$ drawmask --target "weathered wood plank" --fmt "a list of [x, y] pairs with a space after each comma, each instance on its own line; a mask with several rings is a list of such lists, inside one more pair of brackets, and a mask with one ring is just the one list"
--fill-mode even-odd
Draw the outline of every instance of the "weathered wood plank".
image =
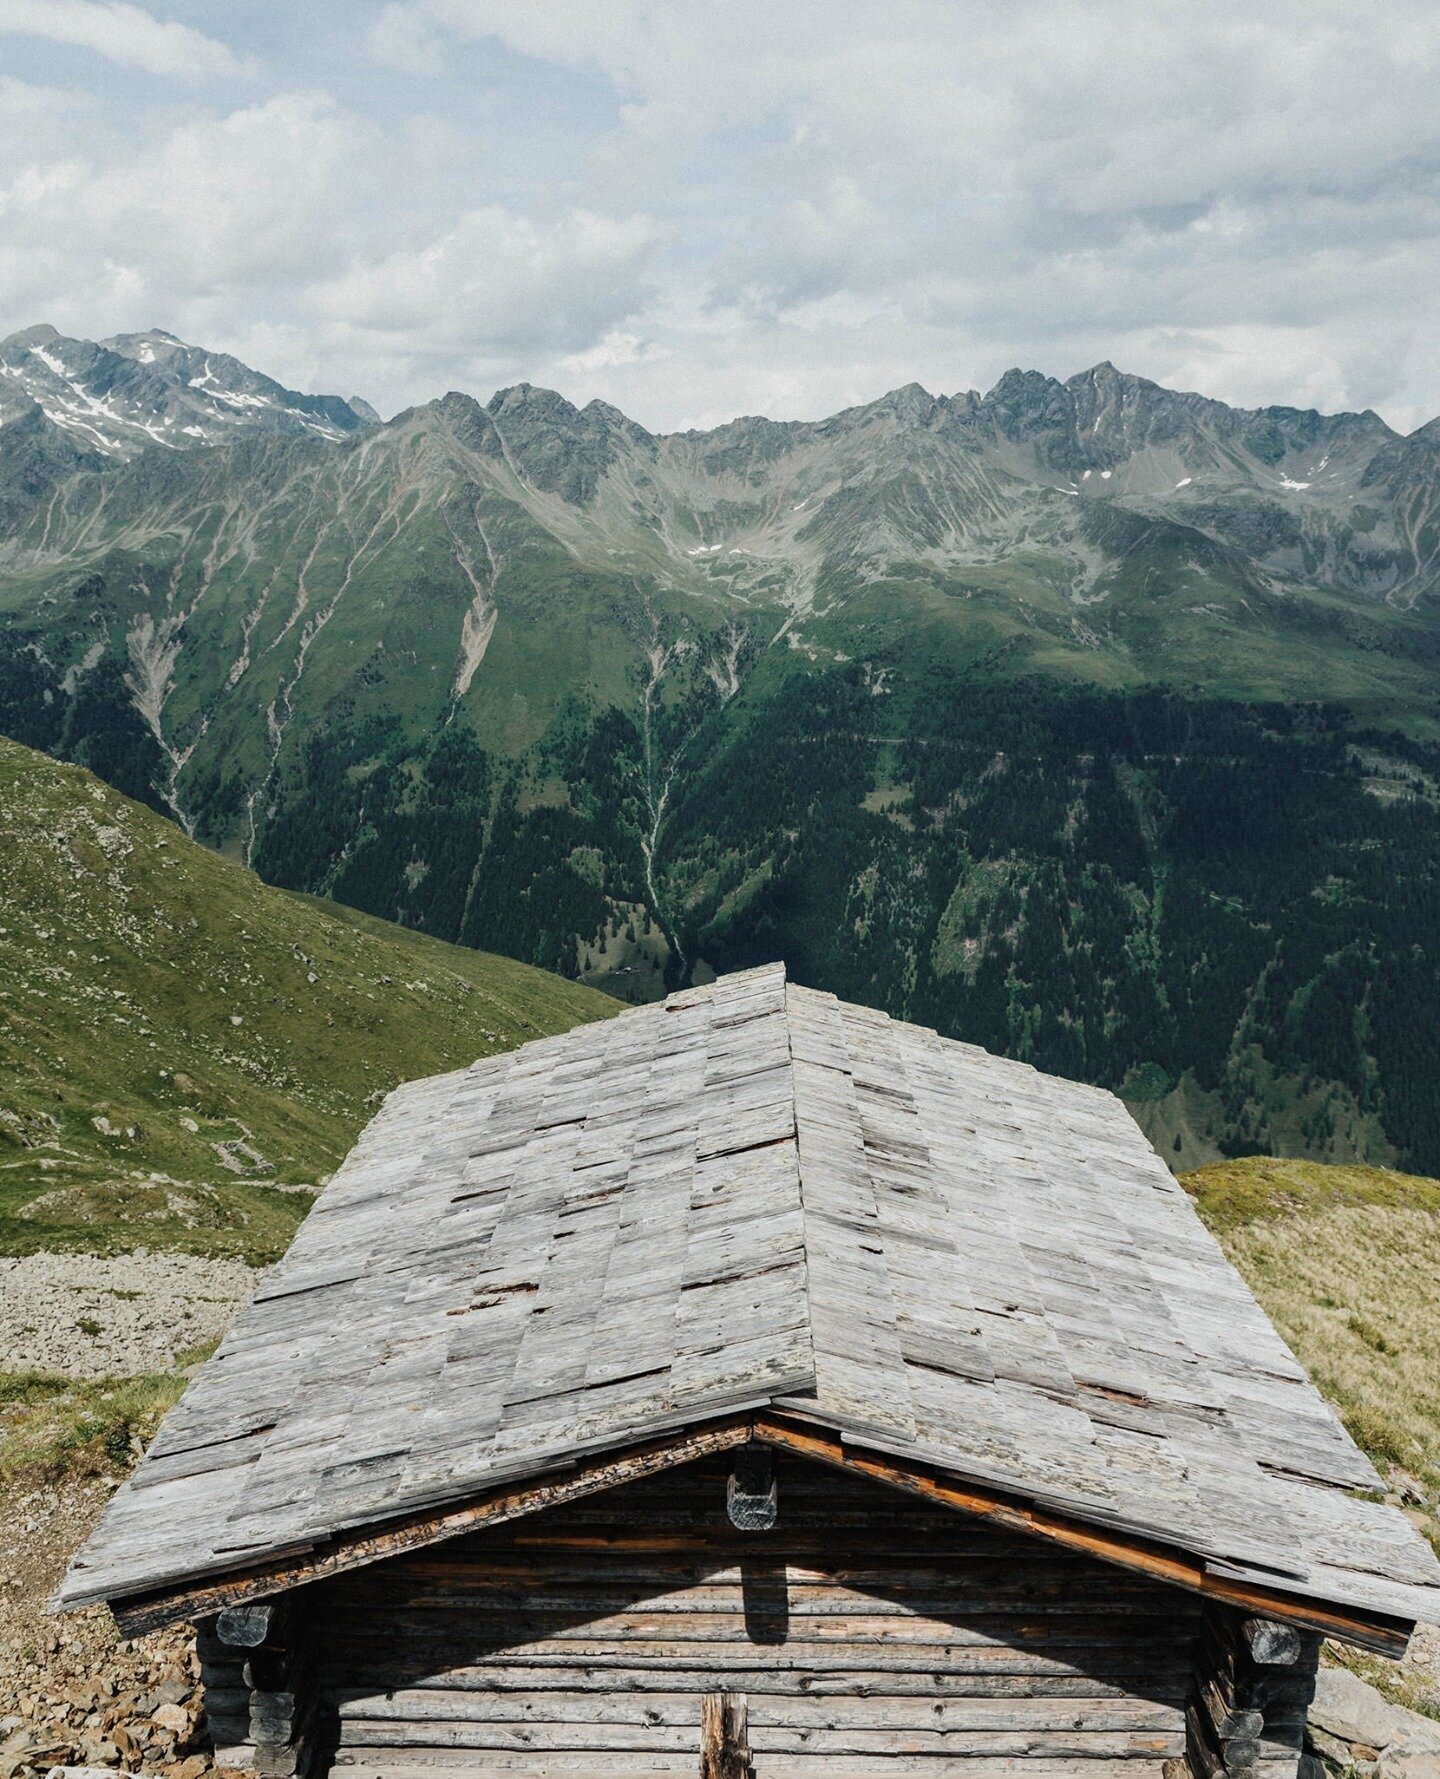
[[[764, 1728], [883, 1731], [1077, 1732], [1182, 1731], [1184, 1714], [1180, 1705], [1123, 1695], [1108, 1699], [1031, 1697], [911, 1698], [885, 1692], [864, 1696], [835, 1695], [820, 1700], [809, 1696], [762, 1694], [749, 1701], [749, 1721], [757, 1734]], [[618, 1694], [610, 1690], [519, 1692], [430, 1688], [358, 1693], [344, 1687], [330, 1692], [348, 1742], [353, 1724], [567, 1724], [583, 1733], [587, 1726], [603, 1724], [629, 1729], [643, 1746], [651, 1729], [662, 1726], [692, 1731], [697, 1723], [696, 1695], [650, 1692]]]
[[[587, 1754], [487, 1751], [484, 1768], [485, 1775], [513, 1775], [515, 1779], [642, 1779], [649, 1775], [696, 1777], [695, 1755], [599, 1751]], [[1042, 1757], [1013, 1759], [982, 1752], [971, 1758], [959, 1753], [947, 1756], [947, 1774], [962, 1773], [978, 1779], [1162, 1779], [1163, 1758], [1148, 1754], [1124, 1757], [1046, 1759]], [[470, 1751], [418, 1747], [369, 1759], [363, 1750], [343, 1751], [335, 1769], [350, 1779], [410, 1779], [415, 1776], [475, 1770], [475, 1757]], [[927, 1755], [845, 1759], [845, 1779], [931, 1779], [935, 1763]], [[827, 1754], [767, 1754], [763, 1779], [832, 1779], [835, 1761]]]
[[[597, 1545], [595, 1504], [557, 1509], [583, 1518], [578, 1549], [560, 1527], [503, 1528], [326, 1583], [317, 1596], [326, 1625], [322, 1688], [339, 1728], [341, 1761], [364, 1761], [367, 1747], [408, 1762], [416, 1749], [467, 1751], [482, 1771], [529, 1748], [548, 1761], [629, 1748], [641, 1762], [669, 1753], [700, 1757], [702, 1700], [718, 1690], [746, 1693], [751, 1742], [764, 1779], [779, 1760], [816, 1761], [848, 1776], [856, 1761], [919, 1762], [916, 1771], [984, 1758], [987, 1765], [1095, 1757], [1135, 1767], [1179, 1751], [1200, 1606], [1147, 1580], [1121, 1577], [1077, 1555], [1047, 1555], [1004, 1531], [966, 1524], [842, 1475], [787, 1461], [784, 1516], [776, 1529], [711, 1552], [716, 1523], [723, 1523], [726, 1461], [716, 1456], [660, 1484], [642, 1481], [605, 1503], [611, 1525]], [[749, 1596], [759, 1562], [764, 1585], [783, 1594], [784, 1640], [767, 1642]], [[645, 1503], [664, 1499], [673, 1528], [646, 1550]], [[851, 1515], [842, 1546], [824, 1560], [825, 1536], [839, 1511]], [[874, 1503], [879, 1523], [867, 1528], [863, 1505]]]
[[[709, 1665], [698, 1665], [692, 1651], [657, 1645], [651, 1652], [613, 1651], [576, 1657], [570, 1651], [531, 1655], [526, 1663], [501, 1657], [479, 1666], [444, 1666], [444, 1647], [434, 1652], [435, 1670], [413, 1678], [416, 1687], [511, 1691], [570, 1691], [585, 1687], [606, 1693], [673, 1692], [698, 1696], [720, 1672], [729, 1684], [748, 1693], [800, 1694], [807, 1697], [1024, 1698], [1098, 1699], [1134, 1696], [1176, 1702], [1188, 1695], [1191, 1664], [1177, 1659], [1171, 1667], [1132, 1648], [1114, 1653], [1086, 1650], [1084, 1662], [1048, 1664], [1018, 1651], [999, 1665], [974, 1666], [974, 1652], [925, 1646], [906, 1659], [893, 1649], [846, 1650], [787, 1642], [763, 1667], [748, 1665], [756, 1656], [739, 1648], [722, 1657], [708, 1645]], [[321, 1672], [331, 1697], [392, 1688], [396, 1682], [395, 1663], [380, 1653], [337, 1651]], [[407, 1646], [408, 1667], [419, 1666], [421, 1651]]]
[[[833, 1757], [914, 1755], [972, 1760], [981, 1757], [1028, 1759], [1164, 1758], [1184, 1752], [1184, 1731], [1056, 1731], [924, 1730], [904, 1731], [843, 1727], [831, 1731], [751, 1726], [751, 1741], [756, 1755], [768, 1767], [770, 1754], [825, 1754]], [[431, 1723], [425, 1726], [425, 1747], [474, 1750], [543, 1750], [549, 1753], [591, 1754], [603, 1750], [700, 1753], [698, 1710], [694, 1724], [684, 1726], [648, 1725], [641, 1737], [634, 1725], [584, 1724]], [[373, 1722], [347, 1726], [346, 1749], [409, 1748], [416, 1738], [413, 1725]]]

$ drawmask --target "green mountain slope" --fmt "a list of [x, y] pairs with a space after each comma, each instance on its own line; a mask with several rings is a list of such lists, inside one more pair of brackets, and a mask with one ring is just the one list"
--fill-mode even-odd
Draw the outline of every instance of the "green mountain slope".
[[1410, 1506], [1427, 1505], [1431, 1538], [1440, 1536], [1440, 1384], [1435, 1367], [1435, 1293], [1440, 1271], [1440, 1181], [1379, 1170], [1250, 1157], [1201, 1169], [1181, 1178], [1198, 1208], [1319, 1388], [1338, 1409], [1351, 1433], [1385, 1473], [1398, 1470], [1397, 1483]]
[[266, 1260], [282, 1249], [309, 1200], [308, 1193], [333, 1169], [384, 1093], [398, 1081], [451, 1067], [612, 1011], [613, 1001], [518, 963], [465, 950], [264, 884], [246, 869], [191, 842], [170, 823], [76, 768], [0, 741], [0, 1252], [169, 1246]]
[[1398, 437], [1377, 416], [1234, 410], [1100, 367], [1065, 382], [1011, 372], [989, 394], [934, 397], [913, 386], [813, 425], [743, 419], [708, 433], [654, 437], [613, 410], [522, 385], [481, 404], [457, 393], [337, 441], [252, 432], [229, 446], [81, 462], [29, 416], [13, 448], [16, 516], [0, 534], [0, 730], [93, 769], [279, 885], [326, 895], [439, 937], [504, 952], [634, 999], [694, 975], [782, 955], [799, 977], [1052, 1068], [1123, 1089], [1177, 1166], [1262, 1147], [1440, 1170], [1440, 795], [1440, 430]]

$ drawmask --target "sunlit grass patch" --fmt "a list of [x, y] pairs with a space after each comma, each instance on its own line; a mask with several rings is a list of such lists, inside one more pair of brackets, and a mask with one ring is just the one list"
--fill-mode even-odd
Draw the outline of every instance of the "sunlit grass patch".
[[1384, 1476], [1397, 1467], [1416, 1479], [1433, 1510], [1440, 1491], [1440, 1182], [1383, 1170], [1256, 1157], [1204, 1168], [1182, 1180], [1224, 1248], [1316, 1384]]
[[214, 1350], [211, 1344], [177, 1355], [174, 1371], [86, 1382], [52, 1374], [0, 1372], [0, 1481], [11, 1484], [128, 1470], [153, 1436], [163, 1415], [178, 1401], [188, 1382], [187, 1371]]
[[187, 1380], [178, 1374], [153, 1374], [135, 1378], [86, 1382], [41, 1374], [0, 1373], [0, 1481], [43, 1480], [129, 1468], [154, 1432], [163, 1414], [178, 1400]]

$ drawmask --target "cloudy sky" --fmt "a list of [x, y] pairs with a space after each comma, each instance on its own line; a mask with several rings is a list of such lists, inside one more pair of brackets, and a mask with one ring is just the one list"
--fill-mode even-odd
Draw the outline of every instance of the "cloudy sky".
[[87, 338], [154, 325], [237, 355], [294, 385], [364, 395], [387, 413], [455, 386], [480, 394], [522, 378], [613, 402], [652, 428], [709, 424], [742, 411], [812, 418], [914, 379], [937, 391], [987, 387], [1013, 363], [1064, 377], [1099, 360], [1234, 402], [1375, 408], [1406, 430], [1440, 411], [1440, 9], [1427, 0], [770, 0], [393, 0], [0, 0], [0, 334], [42, 319]]

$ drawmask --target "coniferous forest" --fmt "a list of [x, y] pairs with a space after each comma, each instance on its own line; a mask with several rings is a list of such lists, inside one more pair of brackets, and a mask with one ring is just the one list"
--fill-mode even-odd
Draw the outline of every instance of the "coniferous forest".
[[[1318, 1152], [1347, 1146], [1422, 1170], [1440, 1170], [1440, 810], [1412, 788], [1440, 777], [1440, 752], [1395, 735], [1364, 735], [1337, 708], [1263, 705], [937, 676], [908, 696], [904, 724], [857, 671], [794, 676], [781, 696], [687, 741], [689, 773], [664, 825], [653, 899], [646, 891], [642, 737], [617, 711], [590, 723], [571, 710], [524, 770], [491, 758], [465, 727], [449, 726], [418, 750], [373, 729], [319, 731], [255, 858], [266, 877], [575, 976], [594, 963], [627, 905], [634, 967], [610, 986], [646, 998], [699, 968], [723, 971], [782, 956], [798, 979], [1147, 1103], [1202, 1106], [1206, 1127], [1185, 1134], [1236, 1154], [1294, 1142]], [[557, 781], [572, 788], [562, 802], [536, 793]]]
[[[1236, 409], [1099, 366], [1063, 382], [1016, 370], [983, 396], [905, 389], [815, 423], [741, 419], [708, 433], [652, 435], [613, 409], [521, 384], [482, 403], [455, 393], [381, 423], [346, 407], [341, 438], [243, 428], [222, 445], [78, 455], [40, 415], [9, 426], [10, 541], [0, 571], [0, 733], [86, 766], [269, 879], [642, 1001], [715, 972], [781, 957], [798, 979], [1122, 1094], [1176, 1168], [1258, 1151], [1440, 1170], [1440, 731], [1434, 694], [1440, 554], [1431, 520], [1440, 446], [1433, 424], [1403, 439], [1375, 415]], [[199, 399], [188, 378], [95, 346], [94, 375], [181, 406]], [[17, 342], [10, 378], [39, 376], [32, 346]]]

